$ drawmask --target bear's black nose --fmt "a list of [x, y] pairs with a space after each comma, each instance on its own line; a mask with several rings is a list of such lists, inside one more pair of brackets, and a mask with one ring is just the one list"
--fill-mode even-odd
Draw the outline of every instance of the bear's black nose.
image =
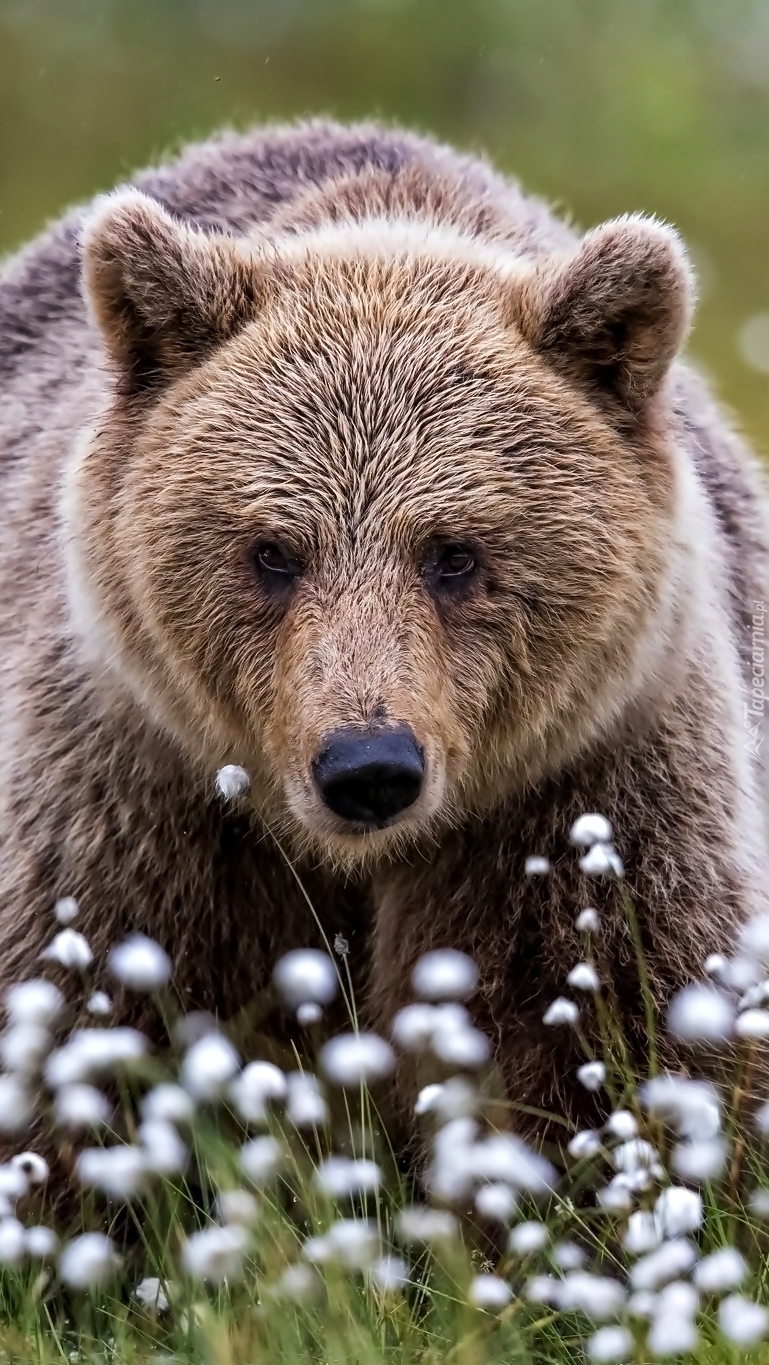
[[421, 791], [425, 769], [423, 752], [409, 727], [399, 726], [366, 731], [349, 728], [341, 729], [328, 736], [312, 765], [314, 778], [324, 802], [334, 813], [355, 824], [378, 829], [416, 801]]

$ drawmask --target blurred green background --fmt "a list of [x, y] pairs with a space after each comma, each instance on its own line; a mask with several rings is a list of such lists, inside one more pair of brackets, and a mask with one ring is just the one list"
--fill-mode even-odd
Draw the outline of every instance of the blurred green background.
[[688, 240], [700, 273], [701, 301], [692, 348], [765, 456], [769, 450], [769, 0], [0, 0], [0, 250], [12, 249], [68, 204], [114, 183], [137, 167], [222, 124], [281, 119], [322, 112], [348, 119], [374, 114], [407, 124], [487, 154], [586, 225], [624, 210], [645, 209], [676, 222]]

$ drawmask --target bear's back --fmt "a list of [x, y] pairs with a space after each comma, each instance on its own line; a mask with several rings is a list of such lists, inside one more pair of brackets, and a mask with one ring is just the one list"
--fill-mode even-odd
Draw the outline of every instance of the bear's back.
[[[393, 180], [409, 174], [427, 188], [441, 182], [445, 201], [472, 209], [477, 225], [505, 223], [505, 235], [520, 250], [545, 251], [570, 245], [572, 234], [540, 201], [527, 196], [481, 161], [412, 134], [373, 125], [349, 127], [318, 121], [241, 135], [230, 133], [187, 148], [178, 160], [136, 175], [132, 182], [178, 216], [202, 228], [245, 235], [283, 211], [296, 200], [337, 180], [370, 176]], [[0, 275], [0, 387], [7, 386], [21, 366], [27, 368], [33, 353], [42, 349], [55, 355], [60, 349], [59, 328], [68, 329], [68, 363], [62, 366], [62, 379], [77, 366], [81, 348], [73, 345], [72, 326], [90, 332], [81, 293], [78, 239], [84, 211], [77, 208], [11, 260]]]

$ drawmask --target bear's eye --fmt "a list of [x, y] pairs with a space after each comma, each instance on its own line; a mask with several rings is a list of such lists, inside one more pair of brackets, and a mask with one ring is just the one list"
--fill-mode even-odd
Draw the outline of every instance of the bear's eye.
[[478, 559], [475, 551], [471, 546], [458, 542], [442, 542], [433, 546], [427, 557], [424, 568], [425, 575], [434, 587], [445, 591], [460, 590], [468, 585], [474, 576], [478, 567]]
[[286, 587], [301, 574], [301, 565], [298, 559], [276, 542], [265, 541], [258, 544], [253, 551], [254, 564], [261, 577], [277, 586]]

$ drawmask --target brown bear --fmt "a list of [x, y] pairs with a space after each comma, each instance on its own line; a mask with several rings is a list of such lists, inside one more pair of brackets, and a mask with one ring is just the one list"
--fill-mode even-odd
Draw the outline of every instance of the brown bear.
[[[595, 810], [611, 819], [659, 1005], [763, 903], [768, 883], [760, 774], [744, 719], [751, 681], [752, 623], [769, 599], [767, 507], [754, 462], [678, 355], [690, 320], [693, 280], [679, 237], [655, 219], [629, 215], [580, 236], [481, 162], [404, 132], [314, 123], [211, 140], [67, 218], [11, 261], [0, 278], [0, 641], [0, 942], [3, 984], [37, 972], [58, 896], [74, 895], [97, 960], [128, 931], [146, 931], [170, 951], [183, 1004], [230, 1018], [264, 987], [281, 952], [343, 933], [368, 1019], [382, 1031], [409, 996], [412, 965], [423, 951], [448, 945], [473, 955], [481, 972], [474, 1017], [490, 1032], [513, 1105], [547, 1112], [577, 1104], [573, 1042], [541, 1022], [581, 949], [574, 916], [598, 896], [602, 959], [639, 1041], [644, 1019], [626, 910], [615, 883], [588, 880], [567, 837], [575, 816]], [[214, 781], [223, 763], [241, 764], [251, 777], [249, 796], [224, 803]], [[549, 876], [526, 876], [528, 854], [550, 859]]]

